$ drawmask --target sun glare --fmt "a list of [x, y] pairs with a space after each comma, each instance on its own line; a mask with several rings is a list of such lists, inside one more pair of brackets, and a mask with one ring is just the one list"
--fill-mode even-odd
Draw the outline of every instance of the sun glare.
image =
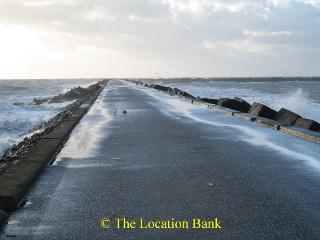
[[34, 30], [28, 28], [16, 26], [0, 26], [0, 31], [1, 35], [0, 42], [0, 65], [2, 69], [1, 75], [8, 77], [13, 76], [17, 76], [17, 73], [22, 72], [28, 72], [29, 65], [31, 64], [40, 60], [40, 59], [50, 57], [50, 51], [46, 48], [45, 43], [42, 42], [39, 33]]

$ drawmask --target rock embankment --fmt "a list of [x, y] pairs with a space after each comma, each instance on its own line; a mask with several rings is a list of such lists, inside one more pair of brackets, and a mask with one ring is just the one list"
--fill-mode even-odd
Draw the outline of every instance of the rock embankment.
[[189, 98], [192, 99], [196, 99], [195, 97], [188, 93], [184, 91], [177, 88], [173, 88], [160, 85], [156, 84], [149, 85], [144, 83], [142, 83], [142, 85], [159, 90], [164, 91], [172, 95], [176, 95]]
[[[81, 104], [83, 104], [89, 97], [93, 95], [103, 87], [108, 81], [103, 80], [94, 84], [81, 91], [85, 93], [82, 97], [77, 95], [77, 101], [68, 105], [52, 118], [48, 121], [39, 126], [40, 132], [36, 133], [29, 137], [25, 137], [20, 143], [14, 145], [6, 151], [0, 159], [0, 173], [5, 170], [17, 161], [24, 155], [45, 136], [51, 132], [55, 128], [69, 115], [75, 110], [79, 108]], [[74, 92], [74, 88], [65, 94], [49, 98], [53, 101], [63, 101], [63, 99], [71, 99], [62, 97], [64, 96], [70, 96], [69, 93]]]
[[220, 106], [228, 108], [239, 111], [244, 112], [248, 112], [251, 106], [249, 103], [244, 100], [240, 98], [236, 98], [232, 99], [228, 98], [220, 98], [217, 103], [218, 106]]
[[46, 98], [38, 99], [33, 99], [32, 105], [39, 105], [45, 103], [50, 103], [48, 104], [55, 103], [59, 103], [77, 100], [83, 98], [87, 96], [89, 96], [100, 88], [100, 85], [103, 81], [96, 83], [89, 86], [90, 87], [84, 88], [80, 87], [80, 86], [73, 88], [67, 92], [56, 96]]
[[[146, 87], [153, 88], [167, 93], [171, 95], [174, 95], [188, 99], [189, 99], [193, 102], [195, 101], [209, 104], [213, 107], [215, 106], [230, 109], [236, 112], [235, 116], [239, 116], [241, 118], [250, 120], [261, 124], [267, 126], [277, 129], [284, 128], [290, 128], [290, 134], [294, 131], [301, 131], [306, 136], [305, 130], [310, 132], [313, 137], [313, 132], [317, 133], [316, 140], [311, 140], [313, 141], [320, 142], [320, 125], [317, 121], [305, 118], [296, 113], [282, 107], [279, 111], [277, 111], [263, 104], [255, 102], [251, 104], [242, 99], [237, 97], [233, 98], [225, 98], [215, 99], [207, 98], [195, 97], [188, 93], [180, 89], [164, 86], [156, 84], [148, 84], [141, 81], [127, 80], [138, 85], [142, 85]], [[295, 133], [296, 137], [301, 135], [299, 133]], [[288, 129], [284, 130], [289, 133]], [[306, 139], [305, 136], [302, 137]]]

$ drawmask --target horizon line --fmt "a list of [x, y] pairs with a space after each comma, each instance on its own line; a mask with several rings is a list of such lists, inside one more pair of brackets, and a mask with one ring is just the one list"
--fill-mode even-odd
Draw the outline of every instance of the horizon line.
[[316, 76], [311, 76], [313, 75], [307, 76], [286, 76], [282, 75], [284, 76], [213, 76], [209, 77], [197, 76], [188, 76], [180, 77], [182, 76], [161, 77], [162, 76], [156, 77], [126, 77], [74, 77], [48, 78], [18, 78], [0, 78], [0, 82], [2, 80], [79, 80], [84, 79], [82, 80], [93, 79], [118, 79], [116, 80], [123, 79], [233, 79], [231, 78], [238, 79], [244, 79], [248, 78], [252, 79], [253, 78], [258, 79], [267, 78], [265, 79], [284, 78], [289, 78], [287, 79], [294, 78], [320, 78], [320, 75]]

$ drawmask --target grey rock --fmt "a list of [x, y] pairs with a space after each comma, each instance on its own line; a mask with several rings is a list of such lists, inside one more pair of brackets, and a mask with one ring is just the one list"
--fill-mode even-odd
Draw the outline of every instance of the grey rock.
[[151, 85], [152, 88], [163, 91], [168, 91], [172, 88], [164, 86], [160, 85], [156, 85], [158, 84], [154, 85]]
[[274, 120], [275, 120], [282, 124], [289, 125], [293, 125], [296, 120], [300, 117], [299, 115], [287, 109], [283, 108], [281, 108], [279, 112], [274, 116]]
[[272, 109], [267, 106], [260, 103], [254, 102], [250, 108], [248, 112], [248, 113], [253, 115], [270, 119], [273, 119], [274, 117], [277, 113], [276, 111]]
[[225, 107], [228, 108], [239, 111], [247, 113], [248, 112], [250, 108], [250, 104], [249, 104], [246, 102], [245, 101], [243, 102], [233, 99], [227, 98], [220, 98], [217, 104], [219, 106]]
[[309, 130], [316, 131], [320, 131], [320, 124], [317, 122], [313, 120], [300, 117], [295, 121], [294, 126], [296, 127], [303, 128]]
[[175, 95], [180, 95], [183, 91], [177, 88], [172, 88], [168, 90], [170, 94]]
[[24, 103], [22, 102], [15, 102], [14, 105], [19, 106], [24, 105]]
[[204, 102], [206, 102], [212, 104], [217, 104], [218, 103], [218, 99], [203, 98], [198, 99]]
[[195, 97], [187, 92], [182, 91], [184, 92], [180, 93], [181, 96], [192, 99], [197, 99]]
[[35, 98], [31, 104], [35, 105], [39, 105], [45, 103], [59, 103], [77, 100], [89, 96], [101, 88], [101, 86], [106, 84], [106, 80], [104, 80], [97, 83], [93, 84], [86, 88], [79, 87], [73, 88], [67, 92], [50, 98], [36, 99]]

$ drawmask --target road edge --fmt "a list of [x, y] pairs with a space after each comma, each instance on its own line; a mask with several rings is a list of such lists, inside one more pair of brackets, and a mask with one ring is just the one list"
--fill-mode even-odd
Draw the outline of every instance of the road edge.
[[75, 127], [86, 114], [94, 103], [107, 84], [102, 86], [94, 94], [85, 99], [86, 100], [62, 119], [61, 123], [57, 126], [48, 134], [42, 137], [40, 141], [33, 146], [17, 163], [0, 175], [0, 228], [4, 223], [8, 213], [18, 208], [20, 203], [31, 187], [35, 182], [41, 173], [60, 151], [65, 143], [68, 139], [72, 131]]

